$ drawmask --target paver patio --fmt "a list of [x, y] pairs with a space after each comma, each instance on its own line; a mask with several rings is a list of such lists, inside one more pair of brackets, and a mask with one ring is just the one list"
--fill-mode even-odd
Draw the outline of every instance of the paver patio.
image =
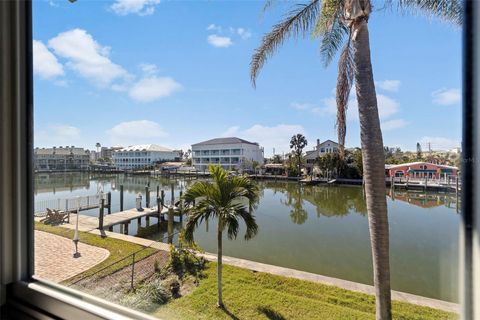
[[80, 241], [78, 248], [81, 256], [77, 258], [73, 258], [74, 249], [74, 245], [71, 239], [44, 232], [35, 230], [35, 277], [41, 279], [49, 280], [55, 282], [61, 282], [91, 268], [106, 259], [110, 254], [108, 250], [101, 248], [85, 244]]

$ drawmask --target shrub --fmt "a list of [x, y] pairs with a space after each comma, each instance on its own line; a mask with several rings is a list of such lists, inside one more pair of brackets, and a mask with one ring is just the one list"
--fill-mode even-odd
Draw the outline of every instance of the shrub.
[[158, 306], [167, 303], [171, 298], [171, 294], [162, 284], [162, 280], [159, 278], [155, 278], [150, 281], [145, 283], [137, 289], [137, 290], [126, 295], [120, 300], [120, 304], [132, 308], [144, 311], [152, 311], [159, 307]]

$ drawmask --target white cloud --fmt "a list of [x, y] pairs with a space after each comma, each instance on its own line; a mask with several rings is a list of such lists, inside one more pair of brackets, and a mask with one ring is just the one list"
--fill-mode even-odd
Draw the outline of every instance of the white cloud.
[[[332, 116], [336, 115], [337, 110], [336, 99], [332, 97], [330, 98], [326, 98], [322, 100], [322, 106], [318, 107], [313, 106], [307, 103], [296, 105], [294, 106], [292, 103], [292, 107], [303, 107], [307, 110], [309, 110], [313, 113], [320, 116]], [[377, 94], [377, 101], [380, 119], [384, 119], [389, 118], [395, 114], [399, 112], [400, 107], [399, 103], [395, 100], [387, 96], [381, 94]], [[352, 121], [358, 121], [358, 104], [355, 96], [352, 95], [350, 101], [349, 99], [347, 114], [347, 120]]]
[[76, 127], [68, 125], [64, 125], [61, 124], [57, 125], [52, 125], [51, 127], [52, 133], [56, 136], [60, 136], [66, 138], [76, 138], [80, 137], [80, 131], [81, 130]]
[[52, 124], [44, 128], [40, 128], [37, 130], [35, 130], [34, 141], [36, 146], [56, 146], [75, 145], [79, 143], [81, 139], [81, 131], [79, 128], [66, 124]]
[[459, 147], [461, 146], [461, 144], [459, 140], [449, 138], [441, 137], [437, 137], [423, 136], [419, 141], [422, 146], [423, 150], [428, 150], [428, 145], [430, 144], [431, 149], [434, 150], [447, 150]]
[[139, 66], [143, 73], [147, 75], [152, 75], [157, 73], [158, 71], [158, 69], [156, 65], [155, 64], [143, 63], [139, 65]]
[[235, 136], [253, 142], [258, 142], [265, 150], [265, 156], [271, 156], [274, 147], [276, 154], [286, 153], [290, 151], [289, 146], [290, 140], [292, 136], [298, 133], [305, 134], [305, 129], [300, 125], [295, 125], [281, 124], [274, 126], [265, 126], [258, 124], [242, 131], [238, 126], [228, 128], [226, 132], [224, 132], [222, 136]]
[[33, 65], [34, 73], [38, 75], [42, 78], [47, 79], [53, 78], [64, 75], [64, 72], [62, 64], [60, 64], [54, 54], [49, 51], [48, 49], [41, 41], [33, 40]]
[[181, 89], [183, 87], [173, 79], [169, 77], [162, 77], [153, 76], [144, 78], [139, 81], [133, 85], [129, 92], [129, 96], [133, 99], [140, 102], [150, 102], [162, 98], [166, 97]]
[[393, 119], [381, 123], [381, 127], [383, 131], [388, 131], [397, 129], [402, 128], [408, 125], [408, 122], [403, 119]]
[[154, 13], [156, 5], [160, 4], [160, 0], [116, 0], [114, 4], [112, 4], [110, 8], [117, 14], [123, 16], [130, 14], [136, 14], [142, 16], [150, 15]]
[[[398, 113], [400, 105], [397, 101], [387, 96], [381, 94], [377, 94], [377, 101], [379, 116], [381, 120], [388, 118], [397, 113]], [[358, 121], [358, 104], [356, 98], [349, 101], [349, 107], [347, 113], [348, 119]]]
[[222, 27], [214, 24], [210, 24], [206, 29], [207, 31], [211, 31], [222, 32]]
[[213, 34], [214, 35], [209, 35], [207, 38], [207, 42], [213, 46], [216, 47], [222, 48], [226, 48], [232, 45], [233, 43], [230, 37], [226, 37]]
[[303, 103], [293, 102], [290, 104], [292, 108], [299, 110], [308, 110], [312, 108], [313, 107], [312, 104], [308, 103]]
[[399, 80], [384, 80], [376, 83], [378, 87], [382, 89], [387, 91], [396, 92], [399, 90], [401, 83], [401, 81]]
[[230, 127], [220, 135], [223, 137], [229, 137], [233, 136], [238, 133], [238, 132], [240, 128], [239, 126], [234, 126]]
[[118, 124], [106, 131], [110, 139], [112, 144], [126, 146], [135, 144], [156, 143], [160, 144], [158, 140], [160, 138], [168, 137], [168, 133], [157, 123], [149, 120], [137, 120], [135, 121], [123, 122]]
[[441, 105], [452, 105], [459, 104], [461, 101], [461, 93], [460, 89], [454, 88], [449, 89], [445, 88], [442, 88], [433, 92], [432, 93], [432, 99], [433, 103]]
[[120, 66], [112, 62], [108, 56], [110, 48], [101, 46], [93, 37], [84, 30], [80, 29], [74, 29], [59, 34], [48, 42], [49, 47], [51, 47], [57, 55], [67, 59], [67, 66], [77, 72], [83, 77], [101, 87], [109, 86], [113, 82], [119, 80], [124, 81], [131, 76]]
[[251, 37], [252, 35], [252, 33], [250, 31], [243, 28], [237, 28], [237, 34], [244, 40], [245, 40]]

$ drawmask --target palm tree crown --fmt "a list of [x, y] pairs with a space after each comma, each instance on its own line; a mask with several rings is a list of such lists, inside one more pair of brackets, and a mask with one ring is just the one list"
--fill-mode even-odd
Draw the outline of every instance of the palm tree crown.
[[[189, 218], [185, 230], [185, 239], [190, 242], [194, 241], [193, 236], [194, 231], [203, 221], [211, 219], [218, 219], [220, 232], [226, 229], [229, 239], [236, 239], [239, 228], [239, 217], [245, 222], [247, 228], [244, 238], [247, 240], [255, 236], [258, 230], [254, 217], [251, 213], [254, 206], [258, 199], [258, 186], [248, 178], [239, 176], [229, 177], [226, 171], [219, 166], [210, 166], [209, 170], [213, 177], [214, 183], [205, 181], [195, 182], [186, 192], [184, 196], [185, 204], [190, 207], [188, 210]], [[245, 198], [248, 202], [248, 208], [244, 204]]]
[[[354, 81], [353, 47], [351, 41], [353, 36], [353, 25], [364, 19], [368, 19], [372, 9], [370, 0], [312, 0], [305, 3], [297, 3], [289, 13], [264, 36], [259, 47], [254, 52], [250, 65], [251, 82], [255, 88], [259, 72], [266, 62], [286, 40], [292, 37], [301, 37], [312, 36], [320, 39], [320, 53], [325, 65], [328, 66], [341, 48], [342, 48], [338, 63], [338, 70], [336, 92], [337, 116], [336, 124], [340, 150], [342, 155], [346, 132], [346, 114], [350, 92]], [[384, 5], [381, 9], [385, 10], [396, 7], [402, 13], [406, 12], [423, 13], [428, 16], [437, 17], [461, 26], [463, 20], [461, 0], [386, 0]], [[267, 0], [263, 10], [269, 8], [275, 0]]]

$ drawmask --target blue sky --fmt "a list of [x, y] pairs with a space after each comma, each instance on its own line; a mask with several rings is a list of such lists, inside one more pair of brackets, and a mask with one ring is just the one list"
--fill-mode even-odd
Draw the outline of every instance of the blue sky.
[[[308, 149], [312, 148], [317, 138], [336, 140], [334, 93], [336, 78], [336, 60], [326, 69], [320, 58], [318, 40], [309, 38], [288, 41], [261, 71], [255, 90], [249, 80], [250, 57], [263, 36], [282, 16], [289, 6], [282, 2], [261, 17], [262, 1], [192, 1], [138, 0], [96, 1], [80, 0], [72, 4], [65, 0], [58, 1], [36, 0], [33, 5], [34, 33], [35, 111], [35, 145], [41, 147], [57, 145], [73, 145], [93, 149], [97, 141], [106, 146], [155, 143], [169, 147], [186, 149], [193, 143], [220, 136], [235, 136], [258, 142], [265, 147], [265, 154], [288, 152], [289, 138], [296, 133], [304, 133], [309, 141]], [[418, 141], [425, 149], [429, 141], [433, 149], [449, 149], [460, 145], [461, 131], [461, 30], [438, 20], [386, 11], [374, 11], [369, 23], [373, 66], [385, 145], [414, 150]], [[348, 112], [347, 146], [359, 146], [359, 128], [354, 98]]]

